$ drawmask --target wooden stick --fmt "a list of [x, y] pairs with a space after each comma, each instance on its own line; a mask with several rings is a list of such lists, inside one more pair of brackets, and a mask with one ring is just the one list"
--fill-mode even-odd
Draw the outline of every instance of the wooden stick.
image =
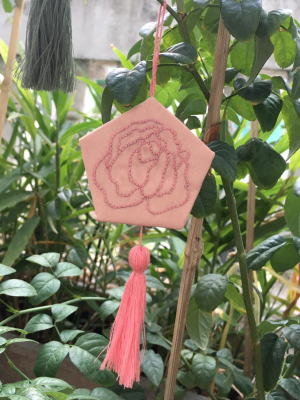
[[[247, 254], [253, 247], [254, 243], [254, 234], [255, 212], [255, 205], [256, 187], [250, 176], [249, 178], [248, 194], [247, 209], [247, 214], [246, 237], [246, 250]], [[252, 369], [253, 361], [253, 346], [251, 338], [250, 329], [247, 316], [246, 315], [244, 320], [245, 330], [245, 348], [244, 353], [245, 355], [244, 372], [251, 380], [253, 371]], [[258, 121], [251, 121], [251, 138], [257, 138], [259, 133]], [[254, 272], [250, 271], [249, 276], [249, 281], [252, 282], [253, 280], [253, 273]]]
[[[195, 270], [197, 269], [203, 251], [202, 230], [203, 219], [199, 219], [192, 217], [190, 230], [188, 236], [185, 251], [185, 259], [182, 274], [173, 338], [168, 370], [164, 400], [174, 400], [175, 388], [182, 346], [182, 342], [185, 329], [186, 319], [190, 295], [194, 277]], [[206, 124], [206, 134], [212, 126], [219, 123], [220, 119], [220, 113], [223, 91], [227, 61], [230, 38], [230, 35], [226, 29], [221, 19], [220, 19], [217, 39], [216, 50], [212, 80], [211, 91]]]
[[21, 24], [25, 1], [26, 0], [16, 0], [15, 4], [16, 3], [13, 21], [11, 33], [7, 60], [5, 69], [4, 78], [1, 89], [0, 98], [0, 145], [1, 145], [3, 133], [6, 117], [7, 109], [9, 98], [13, 77], [13, 67], [16, 57], [19, 39], [20, 28]]

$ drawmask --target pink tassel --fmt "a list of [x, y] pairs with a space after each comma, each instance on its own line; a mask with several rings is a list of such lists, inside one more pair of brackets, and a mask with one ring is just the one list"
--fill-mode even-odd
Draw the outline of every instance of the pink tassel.
[[[146, 301], [146, 279], [144, 273], [150, 262], [150, 254], [147, 248], [140, 245], [131, 249], [129, 256], [129, 262], [133, 271], [126, 284], [119, 310], [111, 330], [110, 339], [106, 356], [102, 364], [100, 369], [114, 370], [118, 375], [119, 383], [130, 389], [135, 381], [140, 382], [140, 368], [145, 346], [144, 321]], [[142, 332], [143, 349], [142, 357], [140, 357], [140, 340]]]

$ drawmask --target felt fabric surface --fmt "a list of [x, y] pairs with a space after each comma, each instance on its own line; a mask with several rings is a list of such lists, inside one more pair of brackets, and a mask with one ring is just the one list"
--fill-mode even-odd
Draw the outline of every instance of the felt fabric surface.
[[179, 120], [159, 103], [153, 96], [144, 102], [85, 136], [80, 139], [80, 144], [94, 205], [97, 220], [105, 222], [121, 223], [137, 225], [154, 226], [176, 229], [182, 229], [189, 215], [215, 154], [206, 146]]

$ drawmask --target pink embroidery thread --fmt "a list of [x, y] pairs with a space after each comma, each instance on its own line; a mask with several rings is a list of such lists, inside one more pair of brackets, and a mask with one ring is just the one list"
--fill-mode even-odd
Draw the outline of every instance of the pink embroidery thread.
[[[97, 163], [93, 172], [93, 180], [98, 189], [102, 191], [106, 204], [113, 209], [117, 209], [130, 207], [134, 207], [146, 201], [148, 212], [154, 215], [162, 214], [172, 209], [181, 207], [187, 203], [190, 197], [188, 176], [189, 165], [188, 161], [190, 153], [182, 149], [182, 144], [178, 141], [176, 133], [171, 129], [167, 128], [157, 120], [151, 119], [146, 120], [133, 122], [113, 135], [110, 140], [109, 145], [109, 149]], [[179, 204], [169, 206], [161, 211], [155, 211], [151, 209], [150, 203], [150, 199], [155, 196], [160, 197], [171, 194], [176, 187], [178, 179], [178, 170], [183, 163], [185, 164], [184, 171], [185, 188], [187, 192], [186, 198]], [[130, 196], [134, 193], [139, 190], [142, 196], [141, 200], [123, 205], [117, 205], [113, 204], [109, 201], [107, 192], [104, 188], [97, 180], [97, 170], [101, 164], [107, 158], [105, 165], [110, 181], [115, 185], [118, 196], [125, 198]], [[129, 157], [128, 168], [128, 175], [129, 181], [136, 187], [127, 193], [122, 193], [119, 185], [114, 179], [112, 175], [112, 168], [120, 155], [129, 147], [139, 143], [139, 147], [134, 149]], [[159, 185], [155, 192], [149, 195], [145, 194], [144, 189], [149, 180], [151, 171], [157, 164], [162, 153], [166, 153], [167, 159], [163, 169]], [[146, 178], [142, 184], [138, 184], [132, 177], [132, 160], [135, 154], [138, 154], [139, 161], [143, 164], [153, 161], [147, 171]], [[165, 181], [166, 172], [171, 163], [171, 158], [173, 158], [172, 167], [174, 174], [174, 180], [170, 189], [163, 192], [161, 190]], [[168, 142], [159, 135], [164, 131], [171, 132], [175, 144], [177, 148], [177, 154], [168, 150]], [[136, 139], [122, 146], [122, 140], [129, 137], [136, 132], [142, 133], [148, 131], [145, 137], [140, 136]], [[149, 145], [150, 151], [152, 157], [142, 160], [141, 150], [144, 145]], [[130, 130], [119, 137], [117, 147], [114, 145], [114, 139], [128, 129]], [[153, 144], [156, 144], [159, 149], [157, 153], [153, 150]], [[155, 124], [142, 127], [142, 125], [153, 122]], [[113, 152], [117, 152], [116, 156], [112, 158]], [[153, 134], [155, 138], [149, 139]], [[179, 163], [176, 162], [179, 157]]]

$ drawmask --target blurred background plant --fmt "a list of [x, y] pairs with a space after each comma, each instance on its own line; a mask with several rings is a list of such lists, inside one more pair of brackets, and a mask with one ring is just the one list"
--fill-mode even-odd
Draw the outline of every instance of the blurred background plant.
[[[147, 61], [143, 75], [138, 75], [127, 92], [122, 92], [123, 100], [134, 89], [137, 94], [134, 101], [120, 103], [114, 90], [81, 75], [76, 79], [85, 83], [93, 100], [93, 109], [87, 114], [73, 108], [74, 96], [25, 90], [15, 81], [10, 97], [7, 118], [12, 127], [12, 135], [2, 141], [0, 176], [1, 281], [0, 288], [1, 314], [0, 335], [15, 332], [16, 338], [0, 337], [0, 350], [3, 363], [8, 363], [25, 381], [4, 383], [0, 398], [57, 399], [162, 399], [168, 361], [172, 340], [178, 295], [189, 224], [181, 231], [147, 227], [144, 242], [151, 250], [151, 264], [147, 272], [146, 353], [142, 364], [143, 380], [130, 391], [117, 386], [114, 374], [98, 370], [101, 362], [93, 360], [104, 348], [130, 272], [127, 261], [128, 252], [138, 237], [138, 227], [96, 221], [78, 141], [80, 137], [145, 99], [150, 78], [155, 25], [151, 23], [140, 29], [141, 38], [126, 55], [115, 49], [124, 68], [131, 70], [138, 62]], [[248, 257], [248, 267], [255, 271], [253, 285], [253, 304], [258, 334], [261, 339], [264, 387], [269, 400], [299, 399], [300, 329], [299, 321], [300, 193], [297, 172], [300, 166], [299, 145], [299, 89], [293, 88], [279, 76], [258, 75], [263, 64], [255, 56], [254, 38], [244, 43], [237, 35], [231, 43], [222, 111], [221, 140], [236, 151], [222, 158], [220, 166], [216, 165], [199, 195], [192, 212], [198, 218], [205, 216], [203, 233], [204, 253], [196, 273], [189, 310], [175, 397], [180, 400], [188, 393], [206, 395], [213, 399], [256, 398], [252, 379], [243, 373], [245, 354], [244, 305], [233, 231], [221, 178], [232, 180], [242, 238], [246, 239], [249, 172], [257, 187], [254, 228], [255, 248]], [[184, 22], [192, 45], [185, 45], [178, 25], [170, 12], [165, 21], [161, 63], [158, 69], [156, 98], [200, 137], [204, 134], [207, 91], [210, 87], [220, 10], [219, 1], [186, 0]], [[258, 14], [259, 28], [256, 32], [256, 53], [264, 26], [272, 26], [271, 42], [278, 66], [286, 68], [299, 56], [299, 25], [286, 10], [275, 10], [266, 25], [263, 11]], [[29, 379], [9, 357], [9, 344], [35, 339], [42, 345]], [[62, 380], [55, 378], [66, 355], [84, 376], [101, 387], [92, 390], [75, 388]], [[251, 68], [257, 72], [247, 90], [241, 77], [250, 76]], [[250, 139], [256, 117], [259, 122], [258, 139]], [[5, 63], [7, 56], [7, 45], [0, 39], [0, 53]]]

